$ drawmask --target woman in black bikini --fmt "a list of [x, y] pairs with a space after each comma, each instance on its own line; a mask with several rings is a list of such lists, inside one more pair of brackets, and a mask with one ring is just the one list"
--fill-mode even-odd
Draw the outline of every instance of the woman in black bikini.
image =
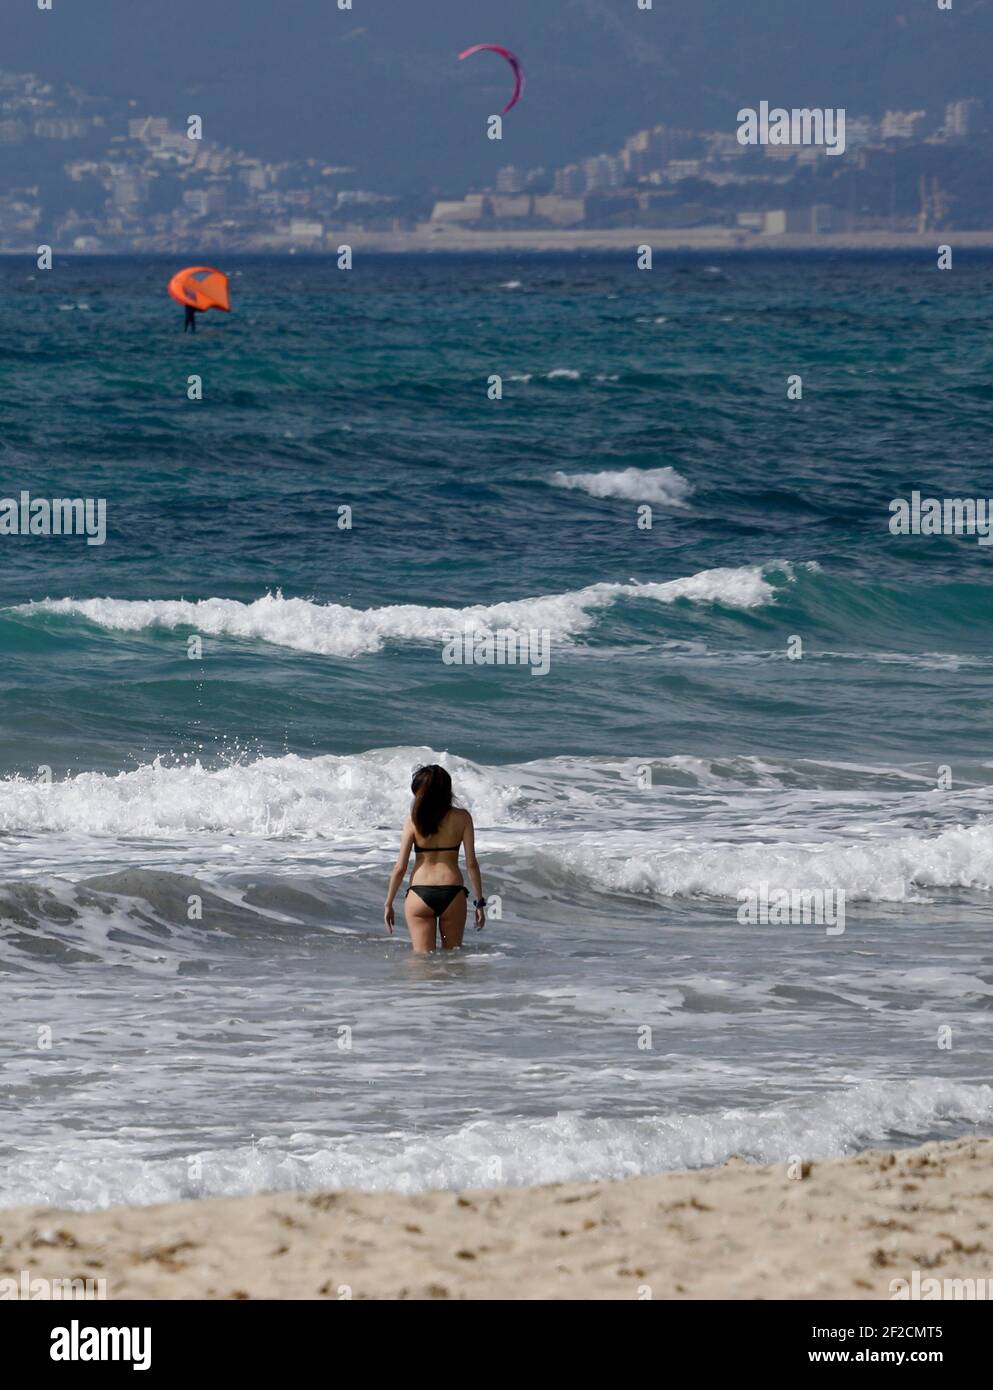
[[444, 950], [462, 947], [469, 892], [464, 886], [458, 864], [459, 851], [464, 845], [466, 865], [474, 895], [476, 930], [481, 930], [485, 924], [485, 909], [479, 865], [475, 853], [473, 820], [467, 811], [453, 807], [451, 776], [439, 765], [429, 765], [415, 771], [411, 786], [414, 799], [410, 814], [405, 821], [399, 854], [390, 879], [384, 914], [385, 925], [392, 936], [395, 923], [394, 899], [408, 867], [411, 850], [415, 851], [416, 861], [405, 899], [405, 916], [415, 954], [435, 951], [439, 926]]

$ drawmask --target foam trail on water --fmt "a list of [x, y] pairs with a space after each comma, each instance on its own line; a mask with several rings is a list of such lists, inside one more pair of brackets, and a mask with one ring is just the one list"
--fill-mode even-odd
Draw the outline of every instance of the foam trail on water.
[[552, 477], [553, 485], [562, 488], [582, 491], [596, 498], [620, 498], [672, 507], [687, 507], [687, 499], [694, 491], [687, 478], [671, 467], [646, 470], [631, 467], [623, 470], [592, 473], [568, 474], [558, 471]]
[[48, 614], [80, 617], [109, 631], [136, 632], [151, 628], [191, 628], [208, 635], [257, 640], [298, 651], [346, 659], [380, 651], [388, 641], [439, 641], [470, 626], [481, 633], [504, 629], [549, 631], [554, 639], [567, 641], [593, 627], [596, 612], [623, 598], [669, 604], [681, 599], [745, 610], [771, 603], [776, 593], [774, 577], [789, 582], [795, 577], [789, 563], [705, 570], [690, 576], [664, 582], [597, 583], [577, 591], [457, 608], [404, 604], [362, 610], [338, 604], [319, 604], [303, 598], [285, 598], [278, 592], [248, 603], [217, 597], [199, 600], [48, 599], [8, 610], [25, 617]]
[[986, 822], [966, 827], [954, 826], [932, 837], [908, 835], [889, 840], [876, 839], [847, 843], [830, 841], [815, 845], [785, 842], [700, 844], [667, 848], [655, 834], [630, 839], [613, 850], [601, 835], [596, 843], [538, 852], [556, 875], [606, 891], [649, 895], [659, 898], [707, 896], [735, 899], [741, 890], [756, 890], [763, 882], [773, 889], [841, 889], [851, 901], [899, 902], [920, 901], [919, 888], [962, 888], [989, 891], [993, 888], [993, 824]]
[[328, 1140], [301, 1133], [288, 1140], [261, 1139], [256, 1145], [201, 1153], [201, 1182], [190, 1184], [188, 1158], [137, 1158], [128, 1139], [91, 1140], [85, 1153], [70, 1161], [41, 1150], [6, 1163], [0, 1185], [0, 1206], [42, 1203], [83, 1210], [127, 1203], [142, 1205], [193, 1197], [232, 1196], [268, 1190], [452, 1190], [624, 1178], [663, 1171], [719, 1165], [735, 1154], [766, 1163], [837, 1156], [894, 1136], [925, 1136], [949, 1121], [986, 1126], [993, 1122], [993, 1087], [928, 1079], [898, 1081], [860, 1081], [848, 1088], [758, 1110], [734, 1109], [609, 1121], [568, 1114], [543, 1119], [474, 1121], [451, 1133], [367, 1135]]
[[343, 831], [369, 832], [380, 826], [400, 826], [410, 806], [410, 773], [422, 763], [441, 762], [451, 770], [467, 808], [484, 824], [505, 823], [518, 794], [510, 778], [462, 759], [425, 748], [395, 748], [348, 756], [327, 755], [307, 760], [293, 754], [210, 770], [199, 764], [168, 766], [157, 760], [132, 771], [110, 774], [87, 772], [51, 784], [17, 777], [0, 780], [0, 830], [77, 832], [88, 835], [163, 836], [208, 832], [248, 835], [322, 837]]
[[[213, 768], [193, 763], [171, 764], [159, 760], [119, 773], [85, 772], [49, 783], [16, 776], [0, 779], [0, 833], [98, 838], [190, 839], [205, 833], [307, 842], [354, 836], [371, 847], [400, 825], [410, 806], [410, 774], [424, 763], [438, 762], [450, 769], [463, 803], [486, 833], [488, 854], [508, 851], [506, 871], [568, 897], [596, 893], [641, 895], [651, 899], [707, 897], [735, 900], [744, 888], [844, 890], [849, 901], [919, 902], [927, 889], [993, 890], [993, 833], [987, 788], [961, 793], [948, 815], [979, 818], [919, 834], [892, 825], [889, 799], [866, 809], [843, 793], [813, 806], [774, 789], [755, 805], [755, 815], [774, 815], [778, 829], [759, 843], [739, 822], [733, 803], [714, 802], [712, 822], [688, 837], [681, 795], [661, 786], [655, 803], [636, 788], [630, 765], [567, 759], [494, 768], [427, 747], [395, 747], [348, 755], [262, 757]], [[674, 757], [663, 763], [712, 795], [742, 789], [746, 772], [754, 798], [756, 778], [775, 787], [788, 770], [746, 760], [714, 770], [706, 761]], [[914, 802], [900, 789], [903, 808], [934, 818], [926, 799]], [[587, 827], [592, 815], [600, 828], [592, 836]]]

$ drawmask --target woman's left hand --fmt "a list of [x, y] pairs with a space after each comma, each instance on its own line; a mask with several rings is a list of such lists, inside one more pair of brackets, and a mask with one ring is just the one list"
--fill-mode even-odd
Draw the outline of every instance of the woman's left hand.
[[391, 936], [394, 930], [395, 922], [395, 911], [392, 903], [387, 903], [384, 908], [384, 923]]

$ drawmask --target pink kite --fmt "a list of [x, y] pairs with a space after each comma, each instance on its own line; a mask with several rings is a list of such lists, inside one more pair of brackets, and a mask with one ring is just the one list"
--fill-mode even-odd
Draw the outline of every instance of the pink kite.
[[510, 100], [501, 114], [507, 114], [517, 103], [523, 94], [525, 79], [522, 64], [516, 55], [506, 48], [495, 44], [478, 44], [467, 49], [459, 55], [459, 62], [482, 51], [490, 51], [502, 56], [510, 65], [513, 70], [515, 78], [514, 90]]

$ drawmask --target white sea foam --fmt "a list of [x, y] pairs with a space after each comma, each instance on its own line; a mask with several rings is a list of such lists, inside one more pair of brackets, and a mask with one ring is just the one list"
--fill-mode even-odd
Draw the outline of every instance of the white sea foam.
[[578, 370], [562, 368], [552, 370], [547, 375], [547, 379], [551, 381], [558, 380], [566, 380], [575, 381], [580, 379], [581, 374]]
[[989, 1126], [993, 1121], [993, 1090], [989, 1085], [932, 1080], [860, 1081], [846, 1088], [760, 1109], [726, 1109], [607, 1121], [567, 1113], [548, 1118], [474, 1121], [451, 1133], [407, 1132], [329, 1140], [301, 1133], [287, 1141], [262, 1138], [253, 1145], [198, 1154], [203, 1178], [195, 1185], [189, 1179], [189, 1158], [135, 1157], [141, 1131], [115, 1139], [92, 1139], [73, 1157], [54, 1157], [49, 1146], [6, 1160], [0, 1184], [0, 1206], [46, 1204], [77, 1209], [164, 1202], [181, 1198], [238, 1195], [268, 1190], [453, 1190], [623, 1178], [661, 1171], [719, 1165], [735, 1154], [766, 1163], [837, 1156], [898, 1135], [926, 1136], [945, 1123]]
[[921, 890], [959, 888], [989, 891], [993, 888], [993, 824], [987, 823], [949, 828], [934, 836], [911, 835], [809, 844], [787, 841], [735, 843], [685, 842], [668, 847], [659, 835], [618, 836], [615, 843], [604, 839], [539, 851], [550, 871], [601, 890], [649, 895], [658, 898], [704, 896], [735, 899], [740, 891], [765, 883], [776, 889], [843, 889], [850, 901], [898, 902], [921, 901]]
[[425, 762], [440, 762], [451, 770], [462, 802], [482, 824], [505, 823], [519, 794], [511, 777], [426, 748], [392, 748], [351, 756], [263, 758], [210, 771], [199, 764], [168, 766], [157, 760], [132, 771], [110, 774], [89, 771], [51, 784], [14, 777], [0, 780], [0, 830], [15, 832], [74, 832], [87, 835], [159, 838], [209, 832], [248, 836], [321, 838], [352, 831], [369, 832], [381, 826], [398, 827], [409, 809], [411, 772]]
[[582, 491], [596, 498], [621, 498], [673, 507], [685, 507], [693, 489], [689, 481], [673, 468], [667, 467], [645, 470], [632, 467], [619, 471], [606, 471], [594, 473], [567, 474], [559, 471], [553, 475], [552, 482], [558, 487]]
[[775, 598], [775, 582], [793, 579], [793, 567], [783, 564], [705, 570], [694, 575], [663, 582], [598, 583], [576, 591], [458, 608], [405, 604], [364, 609], [268, 594], [250, 603], [217, 597], [200, 600], [49, 599], [8, 610], [24, 616], [48, 614], [77, 616], [108, 630], [136, 632], [151, 628], [189, 628], [208, 635], [262, 641], [293, 650], [348, 659], [381, 650], [388, 641], [442, 642], [447, 634], [473, 627], [480, 632], [504, 629], [549, 631], [555, 640], [567, 641], [594, 626], [596, 613], [623, 597], [668, 604], [680, 599], [742, 609], [762, 606]]
[[[733, 900], [747, 887], [844, 889], [849, 901], [920, 902], [931, 889], [993, 890], [993, 832], [987, 787], [942, 794], [947, 825], [935, 833], [931, 793], [902, 788], [908, 778], [890, 777], [897, 791], [863, 793], [858, 779], [827, 795], [788, 785], [791, 770], [746, 759], [722, 765], [677, 756], [662, 763], [688, 785], [660, 785], [654, 793], [638, 789], [631, 764], [568, 758], [504, 767], [485, 766], [425, 747], [397, 747], [346, 756], [265, 757], [212, 769], [196, 764], [169, 765], [161, 760], [121, 773], [84, 772], [49, 784], [17, 777], [0, 780], [0, 832], [152, 840], [193, 839], [202, 834], [307, 842], [343, 839], [379, 853], [384, 829], [393, 834], [409, 807], [411, 771], [423, 763], [439, 761], [450, 769], [461, 801], [487, 831], [487, 854], [509, 853], [504, 873], [524, 888], [542, 886], [573, 897], [591, 892], [643, 895], [656, 900], [701, 896]], [[931, 834], [908, 833], [891, 817], [893, 796], [906, 813], [923, 814]], [[755, 818], [769, 827], [762, 842], [753, 839]], [[951, 820], [961, 815], [984, 817], [966, 827]]]

